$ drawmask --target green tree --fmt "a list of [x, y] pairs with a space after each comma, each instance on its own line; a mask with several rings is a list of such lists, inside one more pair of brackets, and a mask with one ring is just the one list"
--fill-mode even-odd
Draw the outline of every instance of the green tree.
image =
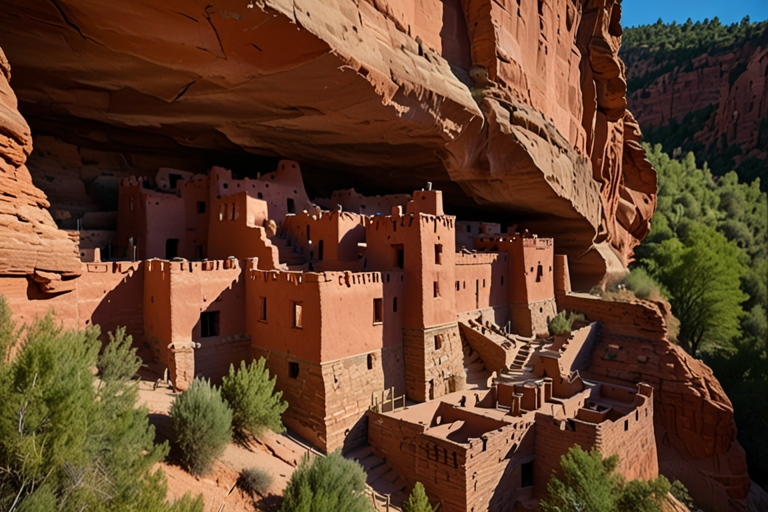
[[[154, 445], [154, 428], [149, 424], [147, 408], [136, 408], [137, 384], [129, 380], [138, 367], [138, 360], [108, 345], [107, 351], [124, 354], [124, 359], [114, 358], [111, 363], [125, 371], [110, 373], [97, 382], [91, 369], [103, 363], [98, 355], [101, 344], [97, 326], [83, 331], [65, 330], [58, 326], [50, 315], [23, 329], [16, 329], [4, 300], [0, 298], [0, 336], [3, 346], [16, 345], [15, 358], [0, 358], [0, 510], [20, 510], [173, 511], [202, 510], [202, 499], [188, 496], [174, 504], [165, 502], [166, 488], [165, 477], [160, 470], [152, 472], [150, 468], [167, 454], [167, 444]], [[123, 345], [130, 345], [130, 337], [121, 336]], [[18, 343], [12, 336], [23, 333]]]
[[201, 475], [208, 473], [216, 459], [221, 455], [232, 436], [232, 411], [222, 398], [220, 390], [210, 384], [208, 380], [195, 378], [189, 388], [176, 398], [170, 409], [170, 413], [176, 444], [180, 450], [182, 463], [192, 474]]
[[284, 500], [281, 507], [281, 512], [372, 512], [372, 506], [364, 492], [366, 476], [362, 466], [356, 462], [344, 458], [338, 449], [327, 456], [311, 458], [306, 453], [299, 466], [293, 474], [284, 492]]
[[249, 435], [257, 437], [267, 430], [281, 432], [284, 428], [280, 417], [289, 405], [281, 400], [283, 392], [274, 392], [276, 377], [270, 379], [269, 372], [265, 366], [266, 362], [263, 357], [257, 361], [252, 361], [248, 367], [242, 360], [238, 371], [230, 364], [229, 374], [223, 378], [221, 390], [222, 395], [232, 409], [233, 413], [232, 423], [236, 437], [243, 441]]
[[413, 490], [408, 499], [404, 504], [404, 512], [435, 512], [436, 508], [433, 509], [426, 494], [424, 487], [420, 482], [417, 482]]
[[680, 320], [680, 331], [677, 342], [690, 354], [696, 354], [703, 344], [725, 346], [740, 333], [740, 320], [743, 315], [741, 305], [748, 297], [740, 289], [740, 279], [744, 272], [741, 255], [737, 247], [714, 229], [697, 225], [690, 230], [684, 243], [677, 239], [670, 239], [659, 245], [654, 260], [647, 263], [654, 275], [665, 288], [669, 294], [675, 316]]
[[634, 480], [627, 482], [615, 471], [618, 464], [618, 457], [614, 455], [605, 459], [594, 449], [588, 453], [578, 446], [574, 446], [561, 459], [562, 481], [554, 475], [547, 484], [547, 497], [540, 502], [541, 512], [613, 512], [617, 510], [624, 512], [661, 512], [662, 503], [670, 489], [669, 481], [663, 475], [652, 481]]

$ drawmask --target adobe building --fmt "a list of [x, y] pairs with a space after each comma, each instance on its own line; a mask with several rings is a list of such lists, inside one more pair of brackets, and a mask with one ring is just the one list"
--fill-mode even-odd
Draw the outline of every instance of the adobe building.
[[[231, 366], [263, 356], [289, 406], [283, 423], [323, 452], [343, 448], [347, 453], [367, 444], [409, 487], [420, 481], [445, 510], [507, 510], [516, 503], [535, 503], [562, 454], [573, 444], [620, 456], [624, 476], [654, 477], [658, 472], [653, 435], [652, 388], [642, 383], [631, 389], [580, 374], [586, 370], [602, 325], [586, 299], [571, 293], [567, 259], [555, 255], [555, 241], [493, 223], [461, 222], [444, 212], [442, 193], [429, 187], [410, 194], [367, 197], [350, 190], [336, 192], [328, 199], [309, 201], [297, 162], [283, 160], [274, 172], [251, 179], [235, 179], [230, 171], [215, 167], [206, 175], [161, 168], [155, 179], [129, 178], [120, 182], [117, 231], [81, 230], [71, 235], [80, 242], [81, 276], [73, 282], [76, 302], [55, 294], [48, 302], [81, 327], [99, 322], [106, 332], [124, 324], [139, 344], [146, 364], [168, 374], [175, 390], [185, 390], [196, 376], [219, 382]], [[547, 321], [565, 308], [587, 312], [590, 317], [568, 337], [548, 337]], [[34, 293], [61, 293], [62, 283], [47, 283], [42, 275]]]

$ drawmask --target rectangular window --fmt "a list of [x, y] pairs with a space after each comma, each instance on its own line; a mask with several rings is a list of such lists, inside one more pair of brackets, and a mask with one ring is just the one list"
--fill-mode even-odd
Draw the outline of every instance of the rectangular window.
[[202, 245], [198, 245], [195, 249], [196, 259], [200, 260], [204, 259], [204, 248]]
[[533, 487], [533, 461], [522, 464], [521, 469], [521, 487]]
[[398, 305], [397, 302], [397, 297], [393, 297], [393, 312], [395, 312], [396, 314]]
[[297, 379], [299, 374], [299, 363], [297, 362], [289, 362], [289, 375], [291, 379]]
[[324, 255], [324, 244], [323, 240], [319, 240], [318, 245], [318, 260], [322, 262]]
[[178, 256], [178, 247], [179, 239], [167, 239], [166, 242], [165, 255], [165, 259], [170, 260]]
[[373, 300], [373, 310], [374, 315], [373, 320], [374, 324], [383, 323], [383, 299], [377, 298]]
[[442, 347], [442, 335], [435, 335], [434, 338], [434, 346], [435, 350], [440, 350]]
[[439, 283], [438, 281], [434, 281], [433, 284], [433, 297], [437, 298], [438, 296], [439, 298]]
[[456, 287], [456, 291], [460, 291], [460, 281], [456, 281], [455, 285]]
[[204, 214], [206, 211], [206, 202], [204, 201], [198, 201], [197, 204], [197, 213], [200, 214]]
[[170, 188], [172, 189], [176, 189], [178, 183], [183, 177], [182, 175], [174, 173], [170, 173], [169, 176]]
[[404, 247], [401, 243], [394, 246], [395, 250], [395, 257], [394, 266], [399, 269], [404, 269]]
[[435, 244], [435, 264], [437, 265], [441, 265], [442, 263], [442, 251], [443, 247], [442, 244]]
[[293, 327], [299, 329], [303, 328], [303, 303], [299, 302], [293, 302]]
[[201, 336], [203, 338], [214, 337], [219, 335], [219, 311], [213, 312], [204, 312], [200, 314]]
[[267, 298], [265, 297], [260, 297], [259, 316], [259, 320], [265, 322], [267, 321]]
[[288, 213], [293, 214], [295, 213], [295, 206], [294, 199], [292, 198], [287, 198], [287, 207]]

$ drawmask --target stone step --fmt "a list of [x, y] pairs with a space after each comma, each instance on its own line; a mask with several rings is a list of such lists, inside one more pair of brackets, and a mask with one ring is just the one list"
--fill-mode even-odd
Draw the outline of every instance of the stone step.
[[367, 457], [358, 461], [363, 467], [366, 472], [368, 472], [376, 468], [385, 464], [384, 460], [381, 459], [372, 454]]
[[373, 454], [370, 449], [367, 445], [350, 452], [345, 455], [346, 458], [356, 460], [361, 460]]
[[381, 464], [383, 465], [378, 466], [367, 473], [366, 481], [369, 485], [373, 486], [374, 483], [388, 473], [392, 473], [392, 469], [386, 464]]

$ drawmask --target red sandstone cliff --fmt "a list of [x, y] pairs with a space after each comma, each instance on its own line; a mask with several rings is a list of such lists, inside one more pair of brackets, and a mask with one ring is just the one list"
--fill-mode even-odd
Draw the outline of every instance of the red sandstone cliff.
[[61, 281], [62, 276], [71, 277], [79, 274], [80, 264], [75, 244], [64, 232], [58, 229], [47, 209], [49, 205], [44, 194], [33, 183], [25, 162], [32, 149], [32, 140], [29, 127], [18, 111], [16, 97], [10, 86], [11, 67], [0, 49], [0, 193], [0, 271], [0, 275], [36, 274], [35, 278], [44, 282]]
[[[667, 125], [672, 119], [681, 122], [687, 114], [714, 106], [714, 110], [693, 135], [693, 139], [702, 145], [709, 156], [725, 152], [731, 146], [737, 146], [740, 152], [732, 157], [736, 167], [751, 157], [763, 162], [768, 161], [768, 127], [764, 124], [768, 115], [768, 46], [746, 44], [727, 52], [714, 55], [705, 53], [661, 76], [630, 94], [628, 98], [628, 104], [643, 127], [655, 127]], [[649, 57], [633, 61], [627, 72], [629, 79], [637, 79], [666, 65], [665, 61], [657, 62]]]
[[590, 1], [393, 0], [316, 2], [305, 0], [186, 2], [75, 0], [33, 4], [12, 0], [0, 11], [0, 43], [12, 57], [17, 70], [16, 88], [28, 118], [41, 129], [86, 146], [132, 153], [165, 151], [176, 155], [197, 150], [289, 156], [310, 164], [341, 169], [369, 185], [409, 190], [433, 181], [457, 205], [482, 207], [525, 219], [543, 236], [558, 236], [559, 251], [570, 254], [577, 285], [588, 288], [607, 272], [620, 271], [631, 258], [633, 248], [646, 233], [655, 203], [655, 174], [637, 144], [640, 132], [626, 109], [624, 67], [617, 55], [620, 41], [620, 5], [612, 0]]

